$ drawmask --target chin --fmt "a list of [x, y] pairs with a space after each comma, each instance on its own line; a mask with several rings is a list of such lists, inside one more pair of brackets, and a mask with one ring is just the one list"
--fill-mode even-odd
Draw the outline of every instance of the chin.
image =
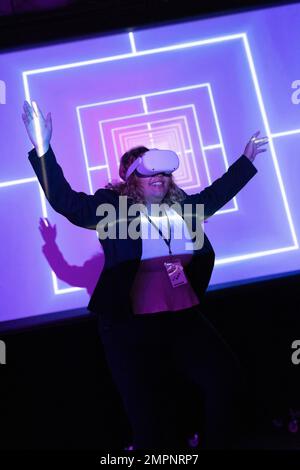
[[153, 197], [164, 198], [166, 194], [166, 191], [160, 191], [162, 192], [157, 192], [153, 194]]

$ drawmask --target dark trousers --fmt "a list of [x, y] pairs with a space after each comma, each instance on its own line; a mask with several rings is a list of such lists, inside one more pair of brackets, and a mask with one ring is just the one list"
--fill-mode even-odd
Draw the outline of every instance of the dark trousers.
[[239, 363], [229, 347], [213, 326], [201, 312], [198, 307], [172, 312], [162, 312], [153, 314], [135, 315], [129, 319], [112, 326], [106, 326], [99, 320], [99, 331], [106, 359], [116, 386], [120, 394], [133, 431], [133, 444], [135, 449], [173, 449], [177, 447], [180, 433], [174, 419], [174, 411], [179, 404], [175, 397], [176, 377], [184, 377], [195, 385], [199, 393], [199, 401], [203, 401], [204, 417], [204, 432], [200, 437], [200, 445], [204, 448], [229, 448], [234, 445], [234, 437], [237, 426], [237, 416], [239, 400], [243, 382]]

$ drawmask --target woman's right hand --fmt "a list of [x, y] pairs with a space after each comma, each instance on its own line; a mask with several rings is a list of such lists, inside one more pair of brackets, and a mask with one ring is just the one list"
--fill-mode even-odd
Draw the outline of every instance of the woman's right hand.
[[[45, 153], [48, 149], [52, 134], [52, 126], [51, 113], [48, 113], [46, 119], [44, 117], [37, 103], [33, 102], [33, 107], [25, 100], [23, 107], [24, 112], [22, 116], [29, 138], [36, 149], [40, 151], [41, 154]], [[39, 129], [40, 133], [40, 139], [37, 140], [36, 129]]]

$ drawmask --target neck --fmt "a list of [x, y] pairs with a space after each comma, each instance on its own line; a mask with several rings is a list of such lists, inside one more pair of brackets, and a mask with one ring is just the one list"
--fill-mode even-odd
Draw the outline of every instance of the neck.
[[146, 201], [145, 204], [146, 207], [148, 212], [151, 213], [152, 211], [152, 204], [158, 204], [158, 206], [161, 202], [162, 201], [154, 200], [156, 201], [152, 200], [150, 201]]

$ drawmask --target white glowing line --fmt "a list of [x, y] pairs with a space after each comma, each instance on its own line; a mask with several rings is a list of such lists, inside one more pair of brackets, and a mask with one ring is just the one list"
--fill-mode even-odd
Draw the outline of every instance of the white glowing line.
[[[203, 84], [192, 85], [171, 89], [139, 95], [135, 95], [123, 98], [92, 103], [79, 106], [78, 109], [88, 108], [108, 104], [116, 103], [138, 99], [142, 99], [144, 110], [147, 111], [147, 115], [162, 112], [184, 108], [188, 106], [180, 106], [149, 112], [146, 103], [146, 97], [149, 97], [181, 92], [187, 90], [197, 89], [206, 87], [208, 91], [216, 126], [219, 131], [219, 136], [221, 136], [221, 142], [222, 142], [222, 138], [214, 103], [210, 85], [209, 83], [201, 83]], [[212, 184], [209, 168], [206, 156], [205, 149], [194, 104], [189, 106], [193, 106], [193, 110], [196, 129], [203, 155], [205, 169], [206, 171], [209, 184]], [[142, 113], [132, 114], [100, 121], [101, 123], [101, 132], [103, 148], [105, 149], [105, 158], [108, 162], [108, 157], [106, 151], [106, 147], [104, 143], [104, 137], [102, 123], [117, 121], [124, 119], [129, 119], [135, 117], [144, 116], [143, 112]], [[228, 167], [228, 163], [224, 147], [221, 143], [216, 145], [221, 145], [223, 158], [226, 170]], [[200, 186], [200, 181], [194, 154], [191, 155], [194, 162], [194, 167], [196, 170], [196, 176]], [[238, 210], [238, 206], [236, 196], [232, 199], [235, 210]], [[191, 189], [189, 186], [185, 189]], [[218, 211], [217, 214], [221, 212]]]
[[[163, 52], [174, 51], [203, 45], [214, 44], [242, 38], [245, 48], [246, 54], [250, 68], [254, 85], [267, 134], [269, 138], [271, 153], [279, 183], [290, 228], [294, 242], [294, 246], [278, 251], [287, 251], [290, 249], [298, 248], [298, 244], [293, 223], [280, 172], [273, 144], [272, 137], [269, 126], [259, 86], [248, 40], [246, 32], [232, 35], [223, 36], [180, 44], [126, 54], [122, 54], [114, 56], [62, 65], [58, 66], [42, 68], [23, 72], [23, 78], [25, 93], [30, 103], [27, 76], [30, 75], [58, 70], [68, 69], [83, 66], [112, 61], [134, 58], [138, 56], [144, 56]], [[277, 250], [273, 250], [266, 252], [258, 252], [258, 256], [262, 253], [273, 254]], [[221, 263], [226, 263], [226, 259], [216, 261], [216, 264]], [[133, 33], [129, 33], [132, 38], [130, 39], [133, 49]], [[111, 100], [110, 102], [123, 101], [122, 100]], [[282, 135], [287, 135], [287, 133], [282, 133]], [[89, 105], [81, 107], [89, 107]], [[156, 95], [153, 92], [152, 96]], [[109, 165], [107, 169], [109, 172]]]
[[23, 84], [24, 88], [25, 96], [26, 100], [30, 103], [30, 96], [29, 87], [28, 83], [27, 76], [26, 72], [23, 72], [22, 75]]
[[93, 166], [88, 168], [90, 172], [91, 171], [105, 169], [107, 169], [107, 165], [100, 165], [96, 166]]
[[[75, 290], [82, 290], [82, 288], [71, 288], [59, 290], [57, 284], [57, 277], [53, 270], [50, 267], [50, 270], [54, 292], [56, 294], [62, 293], [71, 292]], [[39, 190], [42, 209], [43, 218], [47, 218], [48, 216], [46, 204], [46, 199], [41, 185], [38, 183], [38, 188]], [[25, 99], [30, 103], [31, 101], [28, 83], [26, 73], [23, 72], [22, 77], [24, 86], [25, 94]], [[42, 149], [40, 127], [37, 123], [36, 118], [34, 121], [37, 138], [39, 139], [39, 149]], [[38, 180], [35, 176], [34, 180], [38, 182]], [[23, 181], [26, 182], [28, 181]]]
[[[202, 83], [200, 84], [164, 90], [157, 92], [149, 93], [141, 95], [135, 95], [123, 98], [119, 98], [117, 99], [91, 103], [87, 105], [82, 105], [77, 108], [82, 109], [109, 104], [143, 98], [143, 106], [146, 106], [145, 101], [145, 97], [149, 97], [163, 95], [170, 93], [175, 93], [187, 90], [197, 89], [206, 87], [208, 91], [211, 105], [218, 134], [221, 144], [216, 144], [221, 146], [223, 150], [222, 154], [225, 164], [225, 169], [228, 169], [228, 162], [223, 144], [222, 137], [215, 106], [212, 93], [211, 88], [209, 83]], [[196, 129], [202, 150], [204, 159], [204, 163], [209, 183], [212, 184], [208, 163], [206, 158], [205, 149], [194, 105], [185, 105], [153, 111], [149, 112], [147, 109], [147, 114], [153, 114], [180, 109], [185, 109], [189, 106], [192, 106], [195, 121]], [[143, 113], [135, 113], [137, 114], [126, 115], [105, 120], [100, 120], [101, 124], [107, 122], [118, 121], [124, 119], [129, 119], [135, 117], [140, 117], [144, 115]], [[233, 203], [235, 208], [238, 209], [236, 198], [234, 196]]]
[[216, 145], [211, 145], [203, 146], [203, 149], [208, 150], [220, 148], [222, 148], [222, 145], [220, 144], [214, 144]]
[[[177, 106], [169, 108], [165, 108], [154, 111], [148, 111], [147, 116], [149, 115], [163, 113], [171, 111], [175, 111], [188, 108], [192, 108], [194, 106], [191, 104], [187, 104], [189, 105], [185, 105]], [[135, 114], [127, 115], [123, 115], [118, 117], [107, 119], [105, 119], [98, 122], [105, 123], [111, 123], [109, 122], [119, 121], [136, 117], [145, 117], [145, 113], [137, 113]]]
[[27, 75], [33, 75], [41, 73], [45, 73], [54, 71], [61, 70], [76, 68], [89, 65], [93, 65], [103, 63], [120, 60], [131, 59], [138, 57], [147, 56], [149, 55], [180, 50], [211, 44], [215, 44], [242, 38], [246, 33], [237, 33], [239, 34], [228, 35], [216, 37], [208, 39], [176, 44], [169, 46], [151, 49], [140, 51], [122, 54], [89, 60], [76, 62], [54, 66], [40, 68], [38, 69], [28, 70], [24, 73]]
[[[120, 141], [123, 142], [123, 136], [138, 135], [143, 135], [147, 136], [147, 131], [144, 129], [137, 130], [128, 132], [127, 129], [138, 127], [142, 125], [145, 126], [145, 123], [141, 124], [130, 124], [126, 126], [119, 126], [111, 130], [112, 134], [113, 134], [114, 144], [116, 139], [115, 134], [117, 131], [126, 129], [127, 132], [119, 133], [118, 136]], [[162, 130], [170, 129], [175, 128], [179, 130], [180, 137], [182, 143], [180, 147], [184, 148], [184, 141], [182, 128], [180, 124], [173, 124], [172, 126], [168, 125], [153, 127], [152, 133], [156, 135]], [[167, 122], [174, 120], [178, 120], [183, 119], [187, 128], [187, 121], [184, 115], [178, 115], [180, 116], [153, 121], [148, 124]], [[188, 177], [187, 182], [192, 181], [191, 169], [188, 164]], [[114, 145], [115, 150], [115, 154], [117, 161], [117, 165], [119, 165], [120, 161], [117, 150], [116, 145]], [[187, 162], [185, 158], [182, 159], [183, 167], [185, 170]], [[187, 177], [185, 171], [183, 174], [183, 182]], [[126, 151], [124, 145], [122, 145], [122, 152]], [[128, 145], [125, 147], [128, 148]], [[177, 173], [177, 177], [179, 176]]]
[[270, 134], [272, 138], [276, 138], [279, 137], [292, 135], [300, 133], [300, 129], [293, 129], [295, 130], [291, 130], [277, 133], [272, 133]]
[[[188, 104], [186, 105], [177, 106], [170, 108], [166, 108], [159, 110], [148, 112], [147, 116], [154, 114], [165, 113], [165, 112], [182, 110], [183, 109], [185, 110], [191, 108], [194, 116], [196, 129], [197, 129], [197, 119], [195, 111], [195, 106], [192, 104]], [[105, 148], [104, 143], [103, 124], [110, 123], [116, 121], [121, 121], [127, 119], [131, 119], [135, 117], [143, 117], [146, 115], [142, 113], [135, 113], [137, 114], [125, 115], [114, 118], [99, 121], [101, 129], [102, 144]], [[194, 169], [196, 176], [196, 180], [199, 187], [200, 185], [200, 179], [195, 158], [194, 151], [191, 156], [194, 164]], [[193, 147], [192, 141], [188, 125], [186, 123], [186, 129], [188, 136], [190, 147]], [[211, 179], [206, 161], [206, 168], [208, 180], [211, 185]], [[174, 120], [178, 119], [178, 116], [166, 118], [169, 120]], [[200, 135], [198, 134], [199, 139], [201, 147], [204, 146]], [[116, 146], [114, 146], [115, 150], [116, 159], [117, 155]], [[203, 86], [201, 85], [197, 85], [197, 89]], [[105, 153], [106, 161], [108, 161], [108, 157]], [[204, 160], [206, 158], [204, 151], [203, 153]], [[160, 120], [155, 120], [155, 123], [162, 121]], [[125, 128], [129, 126], [117, 127], [120, 128], [124, 127]], [[142, 124], [140, 123], [135, 125], [138, 126]], [[181, 117], [185, 119], [185, 115]], [[198, 186], [192, 186], [196, 188]], [[191, 189], [189, 186], [187, 189]], [[119, 163], [117, 159], [117, 164]], [[161, 92], [158, 93], [161, 94]], [[106, 153], [106, 147], [105, 150]]]
[[[149, 121], [147, 124], [147, 126], [150, 142], [150, 146], [153, 147], [154, 147], [154, 144], [153, 133], [151, 130], [151, 125]], [[148, 114], [148, 107], [146, 97], [147, 96], [141, 95], [141, 97], [143, 108], [145, 114]], [[116, 148], [115, 143], [114, 141], [114, 149]], [[135, 52], [136, 52], [136, 48], [135, 48]], [[135, 47], [135, 44], [134, 46]]]
[[260, 89], [252, 55], [248, 41], [247, 35], [243, 33], [243, 42], [248, 60], [249, 65], [251, 72], [254, 85], [263, 121], [266, 131], [267, 136], [269, 139], [270, 150], [281, 192], [288, 221], [293, 240], [294, 246], [298, 248], [298, 242], [288, 202], [279, 167], [276, 155], [272, 137], [266, 112]]
[[[180, 115], [172, 117], [166, 118], [165, 118], [153, 121], [151, 121], [151, 124], [154, 124], [177, 120], [179, 120], [185, 118], [185, 115]], [[120, 130], [137, 127], [145, 126], [147, 124], [143, 122], [142, 122], [134, 124], [130, 124], [123, 126], [114, 127], [113, 130]], [[160, 129], [160, 126], [158, 126], [153, 128], [153, 130]], [[186, 105], [185, 108], [192, 107], [192, 105]], [[124, 119], [122, 115], [119, 119], [120, 120]], [[146, 132], [145, 128], [144, 131], [142, 128], [141, 132]], [[141, 114], [137, 116], [146, 116], [143, 114]], [[150, 113], [149, 114], [157, 113], [154, 111]], [[159, 112], [163, 112], [165, 110], [159, 110]], [[176, 109], [177, 111], [177, 108], [171, 108], [171, 110]], [[128, 115], [130, 116], [125, 116], [130, 118], [132, 116]], [[98, 121], [102, 123], [105, 121]]]
[[143, 95], [141, 95], [142, 102], [145, 115], [146, 114], [148, 114], [148, 108], [146, 100], [146, 97]]
[[32, 177], [30, 178], [25, 178], [13, 180], [8, 181], [0, 183], [0, 187], [6, 187], [14, 185], [23, 184], [25, 183], [36, 182], [38, 181], [37, 177]]
[[[224, 159], [225, 169], [227, 170], [229, 166], [228, 160], [222, 136], [221, 130], [217, 113], [215, 104], [211, 87], [210, 82], [208, 85], [208, 92], [212, 109], [218, 136], [219, 142], [221, 146], [223, 158]], [[232, 198], [232, 199], [235, 209], [238, 209], [238, 205], [236, 196]]]
[[91, 176], [89, 171], [89, 167], [87, 153], [85, 145], [85, 142], [83, 138], [83, 132], [81, 120], [79, 118], [79, 113], [77, 107], [76, 110], [79, 123], [79, 129], [81, 140], [84, 157], [85, 164], [88, 181], [89, 188], [90, 192], [91, 195], [92, 193], [92, 185]]
[[[47, 72], [72, 68], [80, 66], [106, 62], [113, 60], [123, 59], [132, 57], [132, 54], [124, 54], [122, 55], [115, 56], [89, 61], [79, 62], [71, 64], [65, 64], [61, 66], [48, 67], [40, 69], [31, 70], [23, 72], [22, 76], [23, 80], [26, 100], [30, 103], [30, 96], [27, 76]], [[166, 51], [176, 50], [182, 48], [193, 47], [201, 44], [216, 43], [220, 41], [233, 39], [240, 36], [238, 35], [234, 35], [223, 38], [214, 38], [210, 40], [198, 41], [195, 43], [187, 43], [176, 46], [170, 46], [166, 48], [160, 48], [137, 53], [136, 51], [134, 54], [139, 56]], [[92, 193], [92, 185], [88, 162], [86, 149], [83, 136], [83, 133], [80, 116], [78, 113], [80, 107], [76, 107], [79, 124], [80, 134], [81, 138], [87, 173], [90, 192]], [[44, 217], [47, 217], [47, 213], [44, 193], [39, 184], [39, 191], [40, 189], [42, 209]], [[105, 144], [103, 138], [103, 145], [107, 166], [106, 166], [109, 177], [111, 180], [110, 170], [107, 157]], [[130, 33], [129, 35], [132, 48], [135, 49], [133, 33]], [[55, 281], [54, 287], [56, 285], [57, 281], [55, 273], [51, 270], [53, 278]], [[75, 289], [67, 289], [67, 291], [73, 290]], [[102, 127], [100, 130], [102, 134]], [[145, 100], [143, 104], [146, 104]], [[40, 131], [38, 135], [40, 136]]]
[[34, 115], [33, 120], [35, 131], [35, 135], [37, 139], [38, 154], [41, 155], [45, 154], [44, 147], [41, 132], [40, 121], [39, 123], [38, 115], [38, 111], [37, 106], [35, 101], [32, 101], [32, 109], [34, 110], [33, 117]]
[[[162, 126], [159, 130], [155, 128], [152, 132], [153, 137], [155, 140], [155, 146], [158, 147], [157, 141], [162, 137], [165, 142], [164, 148], [172, 149], [172, 147], [175, 152], [174, 146], [177, 149], [182, 145], [178, 141], [178, 132], [176, 131], [182, 132], [181, 128], [177, 129], [174, 124], [173, 128], [169, 126]], [[186, 161], [185, 157], [183, 157], [179, 166], [179, 167], [174, 174], [176, 176], [177, 182], [180, 181], [183, 185], [186, 180], [189, 182], [193, 179]], [[129, 137], [125, 134], [125, 144], [126, 148], [132, 147], [135, 145], [129, 145], [128, 141]], [[118, 134], [119, 139], [123, 139], [123, 134]], [[144, 135], [145, 138], [147, 138], [145, 131], [140, 135]], [[177, 150], [178, 155], [180, 152]], [[138, 137], [137, 132], [136, 137]]]
[[89, 104], [81, 105], [76, 108], [80, 109], [84, 109], [98, 106], [103, 105], [129, 101], [134, 100], [140, 100], [141, 96], [148, 97], [163, 95], [171, 93], [177, 93], [182, 91], [208, 87], [209, 83], [204, 83], [202, 84], [192, 85], [170, 89], [163, 90], [158, 92], [144, 93], [141, 95], [132, 95], [128, 97], [121, 98], [90, 103]]
[[[185, 185], [189, 183], [189, 182], [193, 183], [194, 178], [193, 177], [189, 160], [186, 157], [183, 134], [182, 125], [178, 123], [174, 123], [171, 128], [175, 126], [175, 129], [179, 131], [179, 142], [176, 148], [182, 149], [182, 165], [179, 166], [183, 167], [179, 173], [177, 169], [176, 176], [177, 182]], [[185, 115], [179, 115], [176, 117], [170, 118], [157, 120], [150, 123], [153, 125], [159, 123], [172, 121], [183, 120], [184, 125], [189, 140], [190, 137], [188, 123]], [[195, 180], [196, 184], [191, 187], [197, 188], [201, 186], [200, 177], [195, 162], [194, 156], [192, 153], [191, 157], [194, 168]], [[166, 129], [171, 126], [163, 126], [161, 125], [154, 128], [153, 126], [153, 133], [154, 131], [156, 136], [160, 129]], [[177, 154], [181, 152], [177, 150]], [[189, 143], [191, 144], [191, 140]], [[170, 148], [170, 146], [167, 147]]]
[[54, 295], [57, 295], [69, 293], [77, 291], [84, 290], [83, 288], [71, 287], [69, 288], [63, 288], [55, 289], [54, 293], [56, 294]]
[[132, 51], [133, 54], [136, 54], [137, 50], [136, 52], [135, 40], [134, 37], [133, 32], [129, 32], [129, 38]]
[[[196, 178], [196, 186], [194, 185], [190, 186], [186, 186], [186, 189], [193, 189], [193, 188], [197, 189], [202, 186], [201, 185], [200, 175], [198, 169], [195, 157], [195, 153], [193, 148], [193, 144], [190, 132], [188, 121], [186, 116], [183, 116], [189, 146], [190, 149], [192, 149], [191, 155], [191, 159], [193, 163], [194, 171]], [[185, 148], [184, 150], [184, 139], [182, 139], [183, 143], [182, 148], [183, 146], [183, 150], [186, 154]], [[190, 165], [188, 159], [188, 171], [190, 171]], [[194, 105], [192, 105], [192, 110], [194, 107]]]
[[[193, 182], [189, 161], [185, 157], [185, 151], [182, 161], [182, 167], [176, 177], [178, 182], [179, 181], [183, 184], [188, 184], [189, 181]], [[160, 133], [161, 129], [174, 127], [180, 130], [179, 132], [182, 144], [179, 145], [184, 151], [184, 142], [182, 129], [180, 124], [173, 124], [173, 127], [167, 126], [160, 126], [153, 128], [152, 133], [156, 136]], [[185, 115], [182, 116], [177, 116], [177, 117], [152, 121], [151, 124], [155, 123], [168, 122], [174, 120], [183, 119], [186, 129], [188, 135], [189, 133], [187, 121]], [[194, 164], [195, 175], [196, 183], [191, 187], [198, 188], [200, 184], [198, 172], [192, 154], [192, 160]], [[116, 144], [115, 132], [114, 132], [116, 128], [112, 129], [113, 135], [113, 141], [116, 159], [117, 159], [117, 164], [119, 164], [118, 155]], [[133, 124], [134, 125], [121, 126], [122, 130], [132, 126], [134, 127], [137, 125]], [[135, 131], [135, 134], [142, 133], [146, 133], [145, 129], [140, 131]], [[122, 139], [122, 133], [121, 136]]]
[[[41, 155], [45, 154], [41, 135], [41, 130], [39, 121], [37, 117], [38, 112], [36, 102], [32, 101], [31, 106], [32, 104], [33, 114], [33, 120], [35, 131], [35, 135], [37, 139], [38, 150]], [[30, 97], [28, 83], [27, 78], [23, 72], [22, 76], [24, 85], [26, 99], [30, 105]]]
[[196, 112], [195, 107], [193, 107], [194, 118], [196, 129], [198, 136], [201, 148], [203, 153], [203, 157], [205, 169], [206, 171], [209, 184], [213, 183], [212, 182], [208, 165], [205, 152], [203, 146], [204, 146], [201, 132]]
[[[108, 167], [109, 166], [108, 161], [108, 156], [104, 137], [103, 128], [103, 123], [110, 123], [115, 121], [119, 121], [127, 118], [140, 117], [145, 117], [145, 113], [139, 113], [134, 115], [122, 116], [117, 118], [113, 118], [99, 121], [100, 135], [102, 143], [105, 159], [107, 163]], [[113, 138], [113, 142], [115, 157], [117, 162], [117, 166], [119, 163], [118, 158], [118, 154], [115, 141]], [[184, 109], [188, 107], [189, 106], [181, 106], [183, 107], [169, 108], [168, 107], [167, 111], [171, 110], [171, 111], [183, 108]], [[151, 111], [153, 112], [148, 112], [147, 116], [148, 115], [155, 114], [157, 113], [157, 111]], [[159, 110], [158, 113], [163, 112], [167, 110], [165, 110]], [[109, 171], [109, 177], [111, 180], [111, 175]], [[142, 124], [141, 122], [140, 124], [135, 125], [137, 126]], [[197, 181], [199, 182], [199, 175]], [[125, 128], [128, 126], [122, 126]], [[194, 158], [193, 154], [191, 158]], [[143, 124], [145, 125], [147, 123], [142, 123]], [[169, 120], [171, 119], [170, 117]]]
[[42, 213], [44, 218], [48, 217], [47, 209], [46, 204], [46, 199], [41, 185], [39, 183], [38, 186], [41, 199]]
[[[198, 136], [203, 154], [203, 158], [206, 172], [208, 177], [209, 184], [212, 184], [212, 182], [208, 165], [206, 153], [204, 147], [202, 136], [197, 117], [195, 107], [193, 109], [195, 123]], [[236, 210], [238, 210], [238, 206], [236, 201], [236, 197], [232, 198], [232, 199], [235, 211]], [[222, 213], [224, 211], [217, 211], [216, 214]]]
[[104, 137], [102, 128], [100, 125], [100, 133], [103, 147], [105, 162], [106, 160], [107, 171], [108, 177], [111, 182], [112, 178], [109, 162], [108, 159], [106, 146]]
[[[179, 155], [178, 148], [183, 148], [182, 144], [178, 140], [177, 136], [179, 132], [179, 140], [183, 141], [183, 132], [180, 124], [175, 124], [171, 125], [164, 125], [157, 127], [153, 128], [151, 134], [154, 135], [156, 141], [161, 135], [166, 137], [165, 139], [168, 143], [165, 148], [173, 148]], [[118, 133], [118, 138], [122, 145], [122, 149], [132, 147], [135, 145], [129, 145], [128, 141], [134, 136], [141, 138], [144, 135], [146, 139], [148, 135], [147, 130], [137, 130], [135, 131]], [[177, 182], [192, 182], [193, 180], [188, 163], [184, 155], [178, 170], [176, 170], [176, 174]], [[175, 134], [174, 145], [170, 142], [172, 135], [170, 134]], [[114, 143], [116, 139], [115, 134], [116, 128], [112, 129]], [[122, 142], [125, 140], [125, 143]]]
[[208, 85], [208, 92], [212, 109], [218, 136], [219, 141], [219, 145], [221, 146], [225, 164], [226, 171], [227, 170], [229, 166], [227, 156], [226, 154], [223, 140], [220, 126], [215, 104], [211, 87], [210, 82]]
[[57, 277], [55, 273], [51, 270], [52, 281], [53, 283], [54, 293], [55, 295], [68, 293], [77, 291], [84, 290], [83, 288], [77, 287], [59, 288], [58, 286]]
[[[40, 192], [42, 211], [43, 216], [45, 219], [48, 215], [47, 212], [46, 203], [46, 199], [44, 193], [40, 184], [38, 184], [39, 192]], [[26, 73], [23, 72], [22, 74], [22, 78], [25, 92], [25, 98], [30, 104], [31, 100], [30, 95], [28, 82], [27, 78]]]
[[[251, 72], [253, 81], [264, 123], [269, 139], [271, 153], [279, 183], [288, 220], [294, 243], [298, 246], [298, 243], [293, 223], [280, 172], [278, 165], [267, 118], [259, 86], [248, 40], [246, 33], [239, 33], [239, 34], [223, 36], [181, 44], [177, 44], [170, 46], [137, 52], [134, 54], [124, 54], [103, 58], [51, 67], [48, 67], [40, 69], [31, 70], [24, 72], [26, 80], [28, 75], [53, 71], [100, 63], [153, 54], [189, 48], [203, 45], [214, 44], [221, 42], [242, 38]], [[27, 86], [28, 91], [28, 83]]]
[[[243, 32], [241, 36], [243, 40], [247, 58], [249, 64], [254, 85], [260, 109], [266, 130], [267, 130], [267, 136], [271, 137], [271, 134], [261, 93], [258, 83], [258, 81], [251, 52], [248, 41], [247, 35]], [[299, 248], [298, 247], [298, 242], [295, 231], [289, 207], [287, 199], [276, 156], [274, 147], [272, 142], [270, 142], [271, 153], [281, 192], [288, 220], [289, 225], [294, 243], [295, 247]], [[220, 141], [225, 159], [225, 165], [227, 164], [228, 169], [228, 162], [223, 142], [219, 124], [215, 106], [211, 90], [210, 84], [208, 84], [208, 89], [214, 114], [216, 124]], [[236, 200], [234, 197], [234, 202], [236, 205]], [[195, 119], [196, 123], [198, 121]]]
[[215, 265], [222, 265], [245, 260], [252, 259], [259, 257], [267, 256], [281, 253], [296, 250], [298, 249], [298, 246], [294, 245], [290, 246], [276, 249], [260, 251], [251, 253], [250, 254], [240, 255], [225, 258], [217, 259], [215, 263]]

